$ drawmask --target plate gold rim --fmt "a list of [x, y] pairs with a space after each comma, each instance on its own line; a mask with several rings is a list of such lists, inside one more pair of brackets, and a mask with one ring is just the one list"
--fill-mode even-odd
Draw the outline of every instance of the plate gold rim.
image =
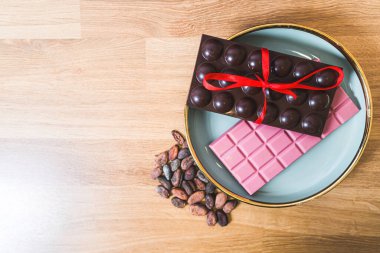
[[329, 42], [343, 54], [351, 64], [358, 76], [364, 92], [366, 107], [365, 105], [366, 114], [365, 130], [361, 144], [355, 156], [350, 164], [347, 168], [344, 173], [326, 188], [306, 198], [296, 201], [281, 203], [268, 203], [251, 200], [236, 194], [227, 189], [218, 182], [209, 174], [200, 161], [193, 147], [189, 132], [188, 121], [188, 106], [185, 106], [184, 112], [185, 120], [186, 135], [189, 148], [198, 166], [205, 175], [221, 190], [227, 194], [243, 202], [253, 205], [263, 207], [287, 207], [301, 204], [321, 196], [333, 189], [349, 175], [355, 167], [363, 154], [363, 153], [368, 141], [372, 124], [372, 98], [368, 82], [360, 65], [352, 54], [339, 42], [331, 36], [316, 29], [297, 24], [287, 23], [275, 23], [271, 24], [259, 25], [241, 31], [227, 38], [231, 40], [253, 31], [275, 28], [286, 28], [300, 30], [313, 34]]

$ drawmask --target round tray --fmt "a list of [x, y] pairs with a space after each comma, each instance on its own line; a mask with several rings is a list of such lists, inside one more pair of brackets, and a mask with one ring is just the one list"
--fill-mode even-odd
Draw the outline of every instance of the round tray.
[[292, 164], [276, 177], [254, 194], [250, 195], [246, 192], [221, 163], [208, 147], [209, 144], [240, 120], [238, 119], [223, 115], [185, 107], [185, 122], [187, 138], [190, 150], [199, 167], [209, 179], [223, 191], [235, 198], [250, 204], [266, 207], [281, 207], [299, 204], [323, 195], [332, 189], [344, 179], [354, 168], [361, 156], [368, 140], [372, 117], [372, 101], [367, 81], [361, 68], [350, 52], [332, 37], [317, 30], [303, 26], [292, 24], [270, 24], [253, 27], [240, 32], [227, 39], [246, 43], [284, 53], [312, 59], [317, 56], [323, 62], [344, 67], [345, 77], [342, 86], [347, 93], [360, 109], [359, 113], [332, 133], [325, 139]]

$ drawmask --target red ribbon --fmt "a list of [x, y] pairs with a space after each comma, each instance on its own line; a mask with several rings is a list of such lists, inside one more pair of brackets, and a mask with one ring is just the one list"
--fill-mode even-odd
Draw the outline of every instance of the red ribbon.
[[[203, 80], [203, 86], [207, 89], [213, 91], [217, 91], [228, 90], [245, 86], [256, 87], [262, 88], [264, 99], [262, 110], [260, 114], [255, 123], [261, 124], [264, 119], [266, 112], [267, 107], [267, 103], [265, 93], [265, 89], [270, 89], [277, 92], [290, 95], [296, 99], [297, 95], [291, 89], [319, 90], [329, 90], [339, 86], [345, 76], [342, 69], [338, 67], [334, 66], [330, 66], [318, 69], [292, 83], [272, 83], [268, 81], [269, 76], [270, 72], [270, 66], [269, 51], [265, 48], [261, 48], [262, 60], [262, 74], [263, 78], [256, 74], [257, 81], [243, 76], [221, 73], [210, 73], [206, 74]], [[302, 84], [302, 82], [308, 79], [316, 74], [328, 69], [336, 71], [338, 73], [338, 77], [336, 83], [328, 87], [315, 87]], [[214, 80], [232, 82], [234, 83], [223, 88], [214, 86], [207, 81]]]

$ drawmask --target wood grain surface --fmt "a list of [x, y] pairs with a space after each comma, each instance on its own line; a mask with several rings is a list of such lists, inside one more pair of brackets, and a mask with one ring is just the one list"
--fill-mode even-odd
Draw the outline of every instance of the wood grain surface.
[[[356, 1], [331, 0], [327, 1], [206, 1], [36, 0], [2, 0], [0, 6], [0, 253], [68, 252], [72, 253], [181, 252], [380, 252], [380, 126], [379, 122], [380, 92], [380, 4], [378, 0]], [[372, 92], [374, 107], [374, 119], [370, 140], [363, 156], [353, 173], [332, 191], [322, 197], [297, 207], [274, 209], [261, 208], [242, 204], [233, 212], [231, 224], [227, 227], [206, 227], [205, 218], [192, 217], [187, 210], [175, 209], [168, 200], [161, 199], [154, 191], [156, 183], [149, 178], [153, 156], [172, 145], [170, 129], [184, 130], [183, 110], [200, 36], [204, 33], [226, 38], [239, 31], [256, 25], [275, 22], [296, 23], [316, 28], [333, 36], [346, 46], [356, 57], [366, 73]]]

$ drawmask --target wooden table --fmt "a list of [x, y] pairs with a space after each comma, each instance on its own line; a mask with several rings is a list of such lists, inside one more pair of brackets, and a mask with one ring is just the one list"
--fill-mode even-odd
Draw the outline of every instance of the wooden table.
[[[305, 5], [299, 1], [194, 1], [46, 0], [5, 0], [0, 2], [0, 223], [0, 249], [1, 253], [46, 252], [94, 253], [107, 252], [371, 252], [380, 251], [380, 138], [379, 109], [380, 103], [380, 4], [377, 0], [361, 1], [343, 1], [333, 0]], [[225, 37], [255, 25], [275, 22], [297, 23], [316, 28], [331, 35], [343, 43], [357, 58], [366, 73], [371, 88], [375, 111], [371, 136], [364, 155], [351, 175], [335, 189], [326, 195], [301, 206], [278, 209], [267, 209], [242, 204], [233, 213], [232, 222], [227, 228], [208, 228], [204, 218], [190, 216], [187, 209], [181, 210], [172, 207], [169, 201], [160, 198], [154, 191], [155, 183], [150, 178], [153, 155], [172, 145], [170, 129], [184, 130], [183, 108], [200, 36], [203, 33]]]

